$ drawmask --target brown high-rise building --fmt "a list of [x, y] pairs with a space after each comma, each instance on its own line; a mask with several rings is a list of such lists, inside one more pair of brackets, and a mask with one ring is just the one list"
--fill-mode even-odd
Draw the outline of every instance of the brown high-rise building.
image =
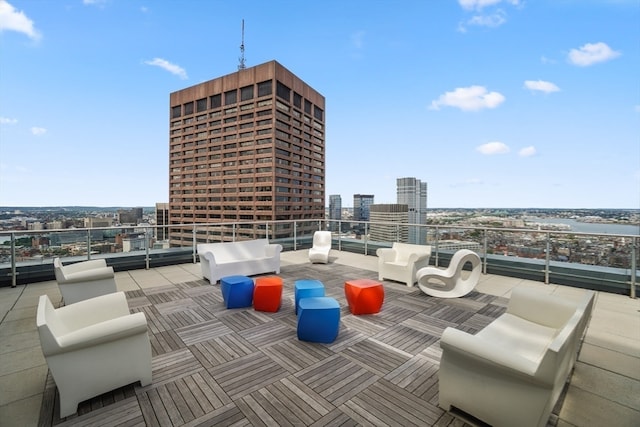
[[[282, 238], [294, 236], [293, 220], [308, 220], [297, 223], [296, 234], [307, 234], [317, 229], [317, 219], [324, 219], [325, 209], [325, 98], [275, 60], [253, 67], [244, 69], [170, 94], [170, 161], [169, 195], [170, 225], [185, 224], [225, 223], [224, 227], [198, 227], [197, 242], [253, 238], [264, 238], [267, 232], [265, 223], [269, 222], [269, 238]], [[170, 244], [182, 246], [193, 244], [192, 230], [170, 229]]]

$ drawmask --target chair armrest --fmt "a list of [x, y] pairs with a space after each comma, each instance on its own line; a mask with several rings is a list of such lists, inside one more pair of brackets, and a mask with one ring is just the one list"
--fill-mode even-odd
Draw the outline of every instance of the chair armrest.
[[79, 329], [88, 325], [105, 321], [115, 318], [125, 316], [130, 314], [126, 297], [124, 292], [116, 292], [77, 302], [73, 304], [59, 308], [56, 311], [59, 318], [69, 329]]
[[265, 247], [265, 252], [267, 256], [273, 256], [281, 252], [283, 248], [282, 245], [278, 244], [267, 244]]
[[391, 261], [395, 260], [396, 256], [396, 251], [392, 248], [381, 248], [377, 249], [376, 254], [382, 261]]
[[408, 260], [408, 264], [414, 264], [426, 260], [428, 261], [430, 257], [430, 254], [418, 254], [414, 253], [410, 255]]
[[455, 353], [458, 358], [467, 359], [469, 364], [481, 365], [477, 371], [482, 372], [489, 370], [520, 378], [532, 383], [547, 386], [553, 385], [537, 377], [539, 364], [531, 360], [518, 355], [511, 349], [456, 329], [448, 327], [443, 333], [440, 343], [444, 358], [446, 352]]
[[65, 271], [65, 279], [64, 283], [68, 284], [73, 283], [85, 283], [94, 280], [106, 279], [114, 277], [114, 272], [113, 267], [101, 267], [88, 270], [84, 270], [71, 273]]
[[147, 323], [145, 315], [139, 312], [98, 323], [79, 329], [61, 336], [57, 339], [58, 348], [50, 350], [47, 355], [57, 354], [74, 351], [125, 338], [135, 335], [147, 332]]
[[215, 256], [213, 252], [209, 250], [204, 251], [198, 254], [201, 260], [204, 259], [213, 265], [217, 265], [216, 264]]

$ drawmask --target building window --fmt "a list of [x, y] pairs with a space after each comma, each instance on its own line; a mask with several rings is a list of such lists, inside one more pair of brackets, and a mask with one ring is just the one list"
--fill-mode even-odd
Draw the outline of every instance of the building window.
[[312, 103], [308, 100], [305, 99], [304, 104], [304, 112], [308, 114], [311, 114], [312, 107]]
[[258, 86], [258, 97], [262, 97], [264, 96], [271, 95], [272, 93], [272, 80], [262, 82], [258, 83], [257, 88]]
[[302, 107], [302, 96], [299, 94], [295, 92], [294, 91], [293, 98], [293, 102], [294, 106], [301, 109]]
[[277, 81], [277, 88], [276, 95], [281, 98], [287, 100], [285, 101], [290, 102], [290, 92], [291, 92], [290, 88], [289, 88], [283, 84], [281, 82]]
[[237, 90], [233, 89], [235, 90], [228, 91], [224, 93], [225, 99], [224, 98], [225, 105], [228, 105], [237, 103]]
[[217, 94], [217, 95], [210, 96], [210, 108], [217, 108], [221, 107], [221, 94]]
[[207, 108], [207, 100], [208, 99], [204, 98], [196, 101], [196, 111], [199, 112], [205, 111]]
[[240, 89], [241, 95], [241, 101], [245, 101], [248, 100], [253, 99], [254, 88], [252, 84], [251, 86], [247, 86]]
[[193, 102], [189, 102], [189, 103], [184, 104], [184, 114], [187, 115], [193, 114], [194, 103]]
[[[176, 106], [172, 107], [172, 118], [177, 118], [181, 116], [181, 106]], [[178, 123], [180, 122], [175, 122]]]
[[314, 106], [314, 117], [319, 120], [322, 121], [324, 121], [323, 116], [324, 111], [317, 106]]

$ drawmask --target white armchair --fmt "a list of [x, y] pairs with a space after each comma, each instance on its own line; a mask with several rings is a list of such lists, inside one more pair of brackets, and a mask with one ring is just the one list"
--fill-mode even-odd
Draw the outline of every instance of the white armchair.
[[[442, 269], [435, 267], [426, 267], [417, 271], [417, 280], [419, 288], [425, 293], [431, 296], [442, 298], [456, 298], [461, 297], [471, 292], [477, 286], [481, 273], [481, 261], [479, 256], [473, 251], [466, 249], [462, 249], [455, 252], [450, 261], [449, 265], [446, 269]], [[465, 279], [462, 272], [463, 268], [467, 263], [471, 263], [471, 272]]]
[[589, 291], [578, 301], [571, 301], [530, 288], [514, 288], [507, 311], [475, 335], [452, 328], [445, 328], [440, 343], [442, 352], [438, 377], [439, 389], [439, 406], [448, 411], [455, 407], [493, 426], [521, 426], [544, 427], [562, 391], [574, 365], [581, 341], [591, 314], [595, 292]]
[[120, 387], [139, 381], [143, 387], [152, 382], [151, 350], [146, 319], [143, 313], [130, 314], [124, 292], [118, 292], [82, 301], [56, 310], [47, 295], [42, 295], [39, 301], [36, 320], [42, 350], [60, 395], [60, 416], [65, 417], [76, 413], [78, 403]]
[[100, 259], [85, 261], [67, 265], [63, 265], [60, 258], [54, 258], [53, 263], [56, 280], [63, 298], [65, 305], [72, 304], [90, 298], [111, 293], [117, 292], [114, 272], [113, 267], [107, 267], [105, 259]]
[[407, 287], [412, 287], [416, 280], [416, 272], [421, 268], [428, 266], [431, 252], [431, 247], [427, 245], [419, 245], [394, 242], [391, 248], [379, 248], [376, 253], [378, 257], [378, 275], [380, 280], [388, 279], [406, 283]]
[[331, 249], [332, 240], [332, 233], [329, 231], [316, 231], [313, 236], [313, 247], [309, 249], [309, 259], [311, 263], [328, 263], [329, 254]]

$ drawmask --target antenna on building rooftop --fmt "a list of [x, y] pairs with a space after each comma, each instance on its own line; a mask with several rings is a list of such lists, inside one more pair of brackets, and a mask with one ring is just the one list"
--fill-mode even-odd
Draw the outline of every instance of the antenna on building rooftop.
[[242, 21], [242, 41], [240, 46], [240, 50], [241, 54], [239, 58], [239, 61], [238, 70], [246, 69], [245, 65], [244, 48], [244, 18]]

